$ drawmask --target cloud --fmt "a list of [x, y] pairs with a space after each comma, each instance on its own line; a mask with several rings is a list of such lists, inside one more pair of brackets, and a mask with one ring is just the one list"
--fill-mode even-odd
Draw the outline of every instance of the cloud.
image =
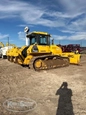
[[18, 32], [18, 35], [19, 39], [24, 40], [25, 40], [25, 32], [20, 32], [22, 31]]
[[74, 34], [75, 32], [76, 31], [69, 30], [65, 29], [67, 30], [62, 29], [61, 32], [65, 33]]
[[61, 7], [63, 7], [64, 12], [68, 12], [66, 13], [74, 15], [81, 12], [85, 12], [86, 8], [86, 1], [82, 0], [71, 0], [73, 1], [69, 0], [63, 0], [65, 1], [59, 0], [58, 3], [59, 3]]
[[76, 34], [72, 35], [69, 37], [67, 38], [70, 40], [86, 40], [86, 33], [84, 32], [77, 32]]
[[8, 38], [10, 36], [7, 34], [2, 35], [0, 32], [0, 39]]
[[51, 39], [54, 38], [52, 39], [58, 40], [62, 40], [67, 39], [67, 36], [64, 36], [52, 35]]
[[[40, 25], [46, 26], [49, 27], [55, 27], [64, 26], [64, 22], [60, 21], [60, 18], [57, 22], [57, 20], [53, 20], [45, 18], [42, 17], [47, 15], [48, 18], [49, 16], [50, 18], [49, 13], [45, 13], [48, 12], [45, 10], [48, 10], [43, 8], [45, 7], [40, 7], [33, 5], [32, 4], [28, 2], [27, 4], [27, 2], [15, 1], [4, 0], [2, 1], [4, 2], [0, 1], [0, 19], [7, 18], [18, 18], [23, 21], [27, 24]], [[52, 17], [53, 19], [53, 16]]]
[[[36, 25], [54, 28], [58, 28], [61, 32], [67, 34], [65, 33], [70, 34], [70, 37], [66, 35], [67, 36], [62, 36], [58, 35], [54, 36], [55, 38], [58, 37], [58, 39], [73, 39], [71, 40], [80, 39], [85, 39], [85, 35], [86, 27], [85, 28], [86, 22], [86, 1], [84, 0], [54, 0], [53, 4], [51, 5], [52, 0], [44, 2], [43, 0], [36, 0], [39, 2], [34, 2], [36, 3], [30, 1], [28, 2], [21, 0], [23, 1], [17, 0], [2, 0], [4, 1], [0, 1], [0, 19], [13, 18], [19, 19], [21, 21], [22, 19], [23, 24], [19, 25], [20, 27], [24, 27], [25, 25], [29, 25], [31, 26]], [[19, 32], [18, 34], [20, 39], [25, 39], [25, 35], [24, 37], [23, 32]], [[37, 5], [38, 4], [40, 5]], [[80, 33], [81, 32], [83, 33]]]
[[[40, 8], [40, 6], [37, 6], [28, 2], [16, 1], [4, 0], [2, 1], [4, 2], [0, 1], [0, 16], [1, 14], [0, 18], [2, 19], [3, 18], [14, 18], [16, 17], [21, 19], [28, 24], [41, 25], [47, 26], [50, 27], [50, 26], [53, 27], [65, 26], [65, 20], [66, 22], [65, 18], [72, 18], [82, 14], [83, 12], [84, 11], [78, 12], [76, 12], [76, 14], [74, 10], [72, 16], [70, 12], [68, 11], [70, 10], [63, 12], [65, 11], [56, 11], [50, 10], [48, 5], [47, 4], [47, 8], [45, 4], [45, 8], [42, 4]], [[67, 9], [69, 9], [69, 5], [71, 9], [73, 8], [72, 5], [68, 4], [70, 2], [65, 2], [67, 1], [63, 2], [60, 5], [65, 7], [65, 5]], [[44, 17], [48, 17], [48, 19], [46, 18]]]
[[84, 32], [76, 32], [76, 33], [69, 36], [64, 36], [52, 35], [52, 39], [53, 38], [56, 40], [65, 40], [63, 39], [68, 40], [86, 40], [86, 33]]

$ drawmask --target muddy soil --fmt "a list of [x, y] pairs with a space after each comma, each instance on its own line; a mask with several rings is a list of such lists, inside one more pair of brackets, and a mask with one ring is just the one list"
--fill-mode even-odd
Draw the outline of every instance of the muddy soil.
[[[0, 115], [56, 115], [57, 112], [57, 115], [86, 115], [86, 54], [82, 54], [80, 65], [71, 65], [67, 67], [60, 68], [44, 71], [37, 72], [33, 70], [31, 70], [26, 67], [25, 68], [19, 65], [12, 63], [7, 60], [0, 59]], [[3, 107], [3, 103], [7, 100], [13, 98], [19, 98], [17, 97], [22, 97], [29, 98], [37, 102], [37, 106], [34, 110], [26, 112], [18, 112], [7, 110], [7, 109]], [[62, 82], [66, 82], [67, 84], [63, 86], [63, 88], [60, 86], [64, 83]]]

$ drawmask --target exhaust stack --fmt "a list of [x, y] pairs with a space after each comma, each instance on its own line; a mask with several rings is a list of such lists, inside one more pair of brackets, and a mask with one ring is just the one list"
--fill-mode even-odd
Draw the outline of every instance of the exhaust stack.
[[28, 43], [29, 40], [26, 36], [26, 46], [30, 45]]
[[26, 34], [26, 46], [30, 45], [29, 44], [28, 41], [29, 43], [29, 39], [27, 37], [28, 31], [29, 33], [29, 29], [30, 28], [26, 27], [25, 26], [24, 31]]

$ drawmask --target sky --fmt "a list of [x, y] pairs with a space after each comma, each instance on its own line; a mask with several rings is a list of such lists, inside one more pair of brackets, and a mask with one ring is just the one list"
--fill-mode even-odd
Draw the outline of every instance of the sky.
[[8, 39], [9, 37], [9, 42], [14, 44], [19, 47], [24, 45], [26, 44], [25, 40], [25, 36], [24, 29], [27, 25], [30, 29], [30, 32], [34, 31], [38, 31], [49, 32], [47, 33], [51, 34], [51, 39], [54, 38], [54, 40], [55, 44], [59, 44], [59, 43], [63, 45], [72, 44], [79, 44], [82, 46], [86, 46], [86, 1], [84, 0], [0, 0], [0, 42], [3, 42], [5, 45], [7, 41], [8, 43]]

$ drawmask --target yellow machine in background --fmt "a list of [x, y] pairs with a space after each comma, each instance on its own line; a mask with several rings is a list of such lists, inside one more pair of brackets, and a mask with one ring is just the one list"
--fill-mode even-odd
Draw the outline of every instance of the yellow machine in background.
[[59, 46], [52, 44], [50, 44], [50, 39], [51, 35], [46, 32], [41, 32], [33, 31], [35, 32], [28, 33], [27, 32], [26, 37], [29, 38], [29, 46], [24, 46], [21, 48], [20, 49], [15, 47], [7, 52], [7, 56], [9, 61], [14, 62], [20, 64], [24, 66], [26, 65], [30, 68], [34, 68], [36, 70], [41, 70], [50, 69], [54, 68], [67, 66], [71, 63], [75, 64], [79, 64], [80, 60], [80, 54], [70, 53], [63, 53], [61, 48]]
[[17, 45], [13, 44], [7, 42], [5, 46], [1, 41], [0, 43], [0, 47], [10, 46], [17, 47], [15, 46]]
[[16, 47], [16, 45], [15, 44], [7, 43], [6, 42], [6, 46], [11, 46]]
[[5, 46], [4, 45], [1, 41], [0, 43], [0, 46], [1, 48]]

